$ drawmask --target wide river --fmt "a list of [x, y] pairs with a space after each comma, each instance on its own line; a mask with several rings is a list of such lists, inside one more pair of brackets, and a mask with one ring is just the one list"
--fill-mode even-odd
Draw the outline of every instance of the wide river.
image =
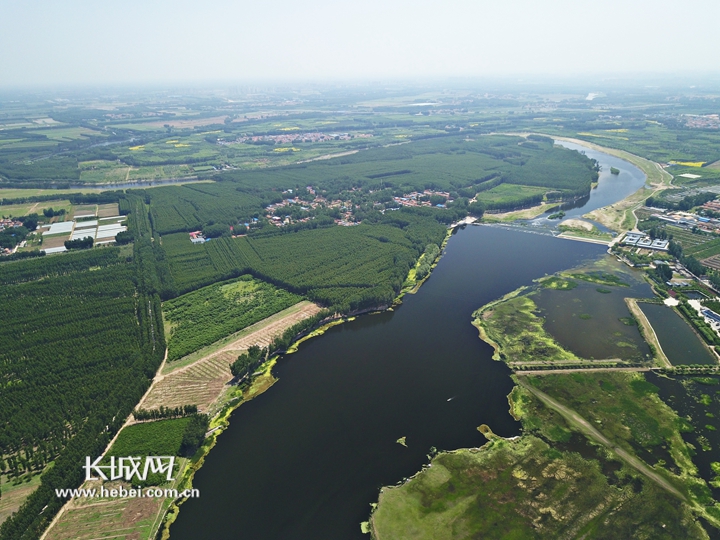
[[[171, 530], [171, 539], [224, 538], [313, 540], [364, 539], [359, 523], [366, 520], [381, 486], [395, 483], [419, 471], [431, 447], [446, 450], [483, 445], [485, 439], [475, 428], [485, 422], [500, 436], [518, 435], [520, 426], [508, 413], [507, 395], [513, 386], [506, 365], [492, 360], [492, 349], [479, 339], [470, 314], [480, 306], [538, 278], [601, 256], [606, 247], [495, 227], [475, 226], [454, 233], [437, 268], [416, 295], [407, 295], [397, 310], [361, 318], [333, 328], [321, 337], [303, 343], [298, 352], [281, 359], [274, 372], [280, 380], [262, 396], [236, 409], [226, 430], [193, 480], [202, 497], [185, 502]], [[613, 165], [636, 174], [633, 165], [613, 159]], [[395, 442], [405, 436], [407, 448]], [[603, 154], [592, 153], [602, 163]]]

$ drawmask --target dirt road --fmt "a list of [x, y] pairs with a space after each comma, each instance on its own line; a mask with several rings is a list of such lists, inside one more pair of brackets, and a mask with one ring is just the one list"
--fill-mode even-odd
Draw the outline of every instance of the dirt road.
[[656, 472], [641, 460], [622, 448], [615, 445], [579, 414], [568, 407], [561, 404], [540, 390], [530, 384], [519, 375], [517, 379], [519, 384], [538, 398], [546, 405], [561, 414], [570, 425], [576, 428], [588, 437], [605, 446], [629, 465], [670, 493], [676, 496], [684, 502], [688, 502], [684, 495], [665, 478]]

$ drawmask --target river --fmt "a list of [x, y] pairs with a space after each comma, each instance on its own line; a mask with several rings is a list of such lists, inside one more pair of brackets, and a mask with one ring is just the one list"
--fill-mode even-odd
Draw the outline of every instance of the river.
[[[201, 491], [201, 498], [187, 500], [171, 530], [171, 539], [226, 538], [314, 540], [368, 538], [359, 531], [381, 486], [395, 483], [417, 472], [426, 462], [431, 447], [445, 450], [482, 445], [486, 440], [475, 428], [485, 422], [501, 437], [519, 435], [519, 425], [508, 413], [507, 395], [513, 387], [508, 367], [492, 360], [492, 349], [479, 339], [470, 314], [480, 306], [539, 277], [601, 257], [606, 247], [495, 227], [471, 226], [453, 235], [438, 266], [416, 295], [407, 295], [397, 310], [360, 318], [329, 330], [321, 337], [303, 343], [298, 352], [281, 359], [274, 371], [279, 381], [263, 395], [234, 411], [230, 424], [196, 475], [193, 486]], [[407, 448], [395, 442], [405, 436]]]

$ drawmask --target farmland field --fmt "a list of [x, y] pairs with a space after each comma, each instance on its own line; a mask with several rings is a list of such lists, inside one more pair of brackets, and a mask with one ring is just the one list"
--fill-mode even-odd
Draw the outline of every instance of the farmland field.
[[146, 409], [156, 409], [162, 406], [171, 408], [188, 404], [197, 405], [201, 412], [206, 412], [226, 388], [226, 384], [232, 377], [228, 366], [238, 355], [252, 346], [268, 347], [274, 339], [296, 324], [320, 312], [320, 307], [309, 302], [301, 302], [220, 341], [215, 345], [202, 350], [184, 360], [168, 364], [158, 376], [149, 393], [139, 406]]
[[234, 280], [215, 284], [184, 295], [164, 303], [163, 308], [165, 319], [169, 326], [168, 361], [179, 359], [299, 302], [301, 297], [254, 279], [250, 276], [243, 276]]
[[116, 498], [107, 500], [97, 499], [75, 500], [70, 503], [59, 520], [50, 530], [45, 538], [49, 540], [66, 540], [70, 538], [77, 540], [90, 540], [115, 538], [124, 539], [145, 539], [149, 538], [156, 523], [158, 513], [165, 503], [162, 499], [146, 498]]
[[70, 201], [58, 199], [60, 200], [38, 202], [34, 203], [32, 202], [20, 204], [8, 205], [0, 205], [0, 216], [10, 216], [17, 217], [26, 215], [32, 213], [36, 213], [42, 216], [42, 210], [46, 208], [52, 208], [56, 210], [65, 209], [68, 213], [72, 207]]
[[140, 423], [127, 426], [121, 431], [112, 446], [107, 452], [106, 456], [168, 456], [179, 455], [183, 434], [190, 418], [180, 418]]

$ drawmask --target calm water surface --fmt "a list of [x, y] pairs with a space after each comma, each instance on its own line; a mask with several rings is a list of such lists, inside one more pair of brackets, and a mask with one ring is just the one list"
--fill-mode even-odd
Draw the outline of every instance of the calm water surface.
[[[407, 295], [402, 306], [394, 312], [365, 317], [329, 330], [323, 337], [304, 342], [299, 352], [282, 359], [274, 372], [280, 379], [268, 392], [232, 413], [231, 423], [194, 479], [203, 496], [186, 502], [171, 529], [172, 540], [207, 538], [279, 539], [304, 540], [368, 539], [360, 533], [359, 523], [366, 520], [380, 488], [417, 472], [426, 461], [429, 448], [450, 449], [479, 446], [486, 440], [475, 429], [485, 422], [500, 436], [518, 435], [520, 425], [509, 416], [506, 396], [513, 386], [506, 365], [491, 360], [492, 349], [481, 341], [470, 321], [473, 310], [539, 277], [601, 257], [605, 247], [494, 227], [471, 227], [453, 236], [439, 265], [417, 295]], [[603, 167], [598, 188], [575, 209], [565, 210], [569, 218], [622, 199], [643, 185], [646, 176], [628, 162], [569, 143], [561, 143], [599, 160]], [[531, 225], [557, 225], [542, 217]], [[611, 165], [622, 170], [619, 176], [609, 175]], [[395, 441], [406, 436], [407, 449]]]
[[545, 320], [544, 327], [561, 345], [583, 358], [592, 359], [618, 358], [630, 361], [641, 361], [648, 360], [650, 356], [650, 349], [642, 337], [637, 326], [624, 324], [630, 320], [631, 314], [623, 298], [649, 298], [653, 296], [652, 289], [642, 278], [642, 272], [631, 270], [621, 263], [608, 256], [596, 270], [610, 272], [619, 276], [628, 286], [599, 285], [576, 279], [577, 287], [570, 290], [542, 289], [533, 297]]
[[709, 352], [687, 322], [670, 308], [664, 305], [640, 303], [640, 307], [645, 314], [656, 333], [663, 351], [673, 365], [692, 364], [717, 364], [713, 354]]
[[[469, 227], [453, 236], [436, 270], [416, 295], [408, 295], [396, 311], [361, 318], [329, 330], [324, 336], [304, 343], [298, 352], [280, 360], [275, 372], [280, 380], [265, 394], [234, 411], [230, 425], [195, 477], [194, 486], [201, 490], [201, 498], [187, 501], [171, 530], [173, 540], [205, 538], [290, 539], [366, 539], [358, 524], [366, 519], [381, 486], [394, 483], [419, 471], [431, 446], [443, 449], [480, 446], [485, 441], [475, 428], [485, 422], [500, 436], [518, 435], [520, 425], [509, 416], [506, 396], [513, 386], [506, 365], [491, 360], [492, 349], [481, 341], [470, 323], [474, 309], [536, 278], [601, 256], [605, 247], [490, 227]], [[405, 436], [408, 449], [395, 442]]]

